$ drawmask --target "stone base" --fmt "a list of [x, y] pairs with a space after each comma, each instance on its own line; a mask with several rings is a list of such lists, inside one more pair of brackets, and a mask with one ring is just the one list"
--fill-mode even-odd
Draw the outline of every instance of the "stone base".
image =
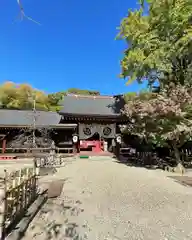
[[174, 168], [174, 172], [176, 173], [183, 174], [185, 173], [185, 169], [183, 165], [180, 163]]
[[186, 171], [184, 167], [180, 162], [176, 167], [173, 167], [167, 166], [165, 170], [169, 171], [167, 172], [172, 172], [176, 173], [181, 174], [183, 175]]

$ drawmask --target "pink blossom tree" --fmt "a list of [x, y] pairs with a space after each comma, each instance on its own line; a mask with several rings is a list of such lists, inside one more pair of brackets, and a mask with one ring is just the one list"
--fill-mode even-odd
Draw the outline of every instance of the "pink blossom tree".
[[148, 142], [152, 142], [159, 146], [163, 146], [169, 143], [174, 151], [176, 163], [181, 165], [180, 155], [178, 149], [188, 140], [192, 137], [192, 89], [180, 85], [174, 86], [173, 85], [166, 88], [159, 93], [142, 93], [135, 96], [128, 100], [125, 106], [124, 113], [126, 115], [132, 120], [132, 124], [126, 127], [128, 128], [125, 130], [132, 134], [139, 135], [137, 136], [144, 138]]

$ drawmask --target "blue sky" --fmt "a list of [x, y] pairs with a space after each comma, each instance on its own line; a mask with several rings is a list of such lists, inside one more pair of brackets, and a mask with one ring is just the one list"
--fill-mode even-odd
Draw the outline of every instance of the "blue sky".
[[126, 15], [129, 8], [137, 8], [136, 0], [83, 0], [79, 1], [75, 0], [22, 0], [25, 9], [25, 13], [41, 23], [41, 26], [29, 21], [25, 20], [21, 22], [18, 18], [19, 10], [16, 0], [0, 0], [0, 6], [1, 11], [0, 18], [0, 27], [1, 31], [0, 44], [0, 82], [7, 80], [13, 81], [17, 83], [29, 83], [34, 87], [38, 88], [47, 92], [53, 92], [63, 90], [73, 87], [84, 89], [98, 90], [103, 94], [117, 94], [132, 91], [137, 91], [143, 87], [135, 83], [129, 86], [125, 86], [125, 81], [117, 77], [120, 72], [120, 59], [122, 58], [125, 42], [114, 40], [118, 32], [117, 28], [122, 18]]

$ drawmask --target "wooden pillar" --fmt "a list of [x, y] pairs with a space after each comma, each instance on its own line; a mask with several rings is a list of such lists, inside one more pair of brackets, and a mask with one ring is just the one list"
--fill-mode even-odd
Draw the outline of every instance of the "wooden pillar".
[[6, 150], [6, 139], [3, 139], [2, 146], [2, 153], [4, 154]]
[[120, 156], [120, 144], [117, 142], [116, 141], [115, 154], [117, 158], [118, 160]]
[[114, 139], [112, 139], [112, 152], [115, 156], [116, 154], [116, 140]]
[[73, 154], [77, 154], [77, 144], [75, 143], [73, 143]]
[[77, 143], [73, 143], [73, 153], [75, 154], [80, 153], [80, 145], [79, 140]]
[[77, 153], [80, 153], [80, 141], [78, 141], [77, 146]]

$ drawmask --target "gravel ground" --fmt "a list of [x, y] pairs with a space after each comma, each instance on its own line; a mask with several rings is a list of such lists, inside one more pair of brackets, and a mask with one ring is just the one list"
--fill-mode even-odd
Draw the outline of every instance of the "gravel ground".
[[64, 240], [66, 239], [111, 240], [192, 240], [192, 188], [183, 186], [177, 183], [172, 179], [167, 177], [165, 172], [158, 170], [147, 170], [143, 168], [127, 167], [126, 165], [117, 163], [113, 160], [99, 161], [78, 159], [63, 167], [59, 169], [54, 178], [66, 178], [62, 194], [58, 199], [53, 200], [49, 200], [32, 222], [24, 238], [25, 240], [34, 239], [42, 240], [49, 239], [55, 239]]

